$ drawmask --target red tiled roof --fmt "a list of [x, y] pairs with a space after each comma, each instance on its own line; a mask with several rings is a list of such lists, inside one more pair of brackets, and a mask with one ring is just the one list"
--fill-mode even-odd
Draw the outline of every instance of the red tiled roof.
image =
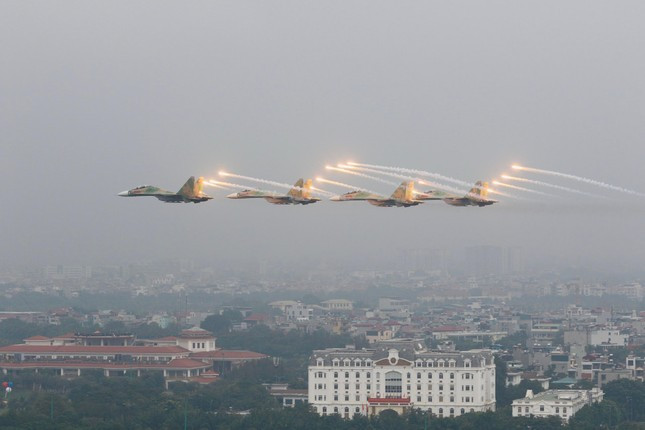
[[70, 332], [59, 336], [55, 336], [54, 339], [73, 339], [77, 336], [75, 334]]
[[210, 367], [210, 364], [195, 360], [185, 358], [181, 359], [174, 359], [167, 363], [166, 367], [178, 369], [186, 369], [205, 368]]
[[152, 340], [159, 341], [176, 341], [178, 338], [175, 336], [167, 336], [158, 339], [154, 339]]
[[385, 404], [409, 404], [410, 402], [410, 398], [368, 398], [368, 402], [370, 403]]
[[193, 353], [190, 354], [190, 357], [197, 358], [202, 358], [226, 360], [247, 360], [267, 358], [267, 355], [251, 351], [243, 350], [221, 350], [209, 351], [205, 351]]
[[24, 339], [24, 341], [37, 341], [50, 340], [50, 338], [44, 336], [36, 335], [37, 336], [32, 336], [28, 338]]
[[7, 362], [0, 362], [0, 368], [9, 369], [41, 368], [74, 369], [85, 368], [122, 370], [135, 369], [190, 369], [207, 368], [211, 365], [200, 361], [185, 359], [176, 359], [166, 363], [145, 362], [137, 363], [133, 362], [115, 363], [98, 361], [94, 362], [90, 361], [78, 361], [74, 360], [56, 361]]
[[17, 344], [3, 347], [0, 347], [0, 354], [5, 353], [59, 354], [85, 353], [94, 354], [150, 354], [148, 355], [161, 354], [186, 353], [189, 351], [179, 346], [91, 346], [69, 345], [59, 345], [49, 346]]

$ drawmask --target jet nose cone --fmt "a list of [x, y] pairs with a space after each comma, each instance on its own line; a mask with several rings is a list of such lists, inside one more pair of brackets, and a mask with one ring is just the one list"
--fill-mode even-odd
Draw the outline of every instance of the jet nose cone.
[[235, 199], [238, 198], [238, 193], [232, 193], [226, 196], [226, 197], [231, 199]]
[[119, 193], [118, 192], [118, 196], [127, 196], [129, 195], [129, 191], [123, 191]]
[[341, 197], [339, 196], [333, 196], [335, 197], [331, 197], [330, 200], [331, 201], [340, 201], [341, 199]]

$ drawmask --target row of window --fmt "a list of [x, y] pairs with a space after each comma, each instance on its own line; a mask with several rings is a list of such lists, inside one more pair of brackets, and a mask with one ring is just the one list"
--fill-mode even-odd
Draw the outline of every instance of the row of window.
[[[461, 379], [474, 379], [474, 374], [470, 373], [461, 373]], [[323, 372], [315, 372], [314, 375], [315, 378], [325, 378], [327, 373]], [[444, 372], [438, 372], [437, 375], [438, 379], [444, 379]], [[433, 372], [427, 372], [427, 379], [432, 379], [434, 374]], [[349, 380], [350, 376], [350, 372], [344, 372], [344, 378]], [[422, 373], [417, 371], [416, 377], [418, 379], [422, 379]], [[451, 372], [449, 375], [449, 379], [455, 379], [455, 373]], [[334, 372], [333, 375], [334, 379], [338, 379], [339, 375], [339, 372]], [[360, 372], [355, 372], [355, 378], [360, 378], [361, 376]], [[413, 376], [409, 371], [406, 376], [408, 380]], [[371, 372], [368, 372], [365, 374], [366, 378], [371, 378]], [[380, 372], [376, 372], [376, 379], [380, 378]], [[400, 375], [400, 373], [396, 372]]]
[[[540, 413], [545, 411], [545, 406], [540, 404], [539, 409]], [[566, 415], [567, 411], [567, 407], [563, 405], [562, 409], [562, 413]], [[560, 407], [556, 405], [555, 409], [555, 413], [558, 414], [560, 413]], [[518, 414], [521, 414], [522, 410], [523, 409], [520, 405], [517, 409]], [[529, 413], [529, 406], [525, 407], [525, 413]]]
[[[448, 367], [453, 368], [458, 366], [456, 360], [444, 360], [440, 359], [436, 361], [432, 360], [417, 360], [412, 364], [416, 367], [430, 368], [437, 367]], [[332, 359], [332, 367], [372, 367], [373, 362], [370, 358], [363, 361], [359, 359], [352, 361], [348, 359], [343, 360], [339, 359]], [[316, 362], [317, 366], [320, 367], [325, 366], [323, 358], [318, 358]], [[463, 367], [467, 368], [471, 368], [471, 361], [467, 359], [468, 360], [464, 360]], [[482, 358], [481, 365], [483, 368], [486, 364], [486, 359]]]
[[[343, 410], [345, 418], [349, 418], [350, 407], [345, 407]], [[320, 412], [324, 415], [328, 414], [328, 406], [324, 406], [320, 408]], [[438, 417], [444, 417], [444, 408], [438, 408], [437, 413]], [[448, 413], [450, 417], [455, 417], [455, 408], [449, 408]], [[359, 406], [354, 408], [354, 414], [360, 414], [363, 412]], [[333, 407], [333, 414], [339, 414], [339, 407]], [[462, 415], [466, 413], [466, 409], [462, 407], [459, 411], [459, 414]], [[431, 415], [433, 413], [432, 408], [429, 408], [428, 411]], [[319, 413], [319, 408], [314, 406], [315, 411]], [[472, 413], [476, 411], [472, 408], [468, 412]]]

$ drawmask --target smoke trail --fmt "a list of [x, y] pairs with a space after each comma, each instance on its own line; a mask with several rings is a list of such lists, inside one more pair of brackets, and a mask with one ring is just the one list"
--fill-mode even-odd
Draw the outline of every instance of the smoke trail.
[[436, 173], [420, 170], [403, 168], [399, 167], [393, 167], [360, 163], [348, 162], [347, 165], [366, 167], [385, 170], [394, 171], [411, 174], [430, 177], [458, 184], [463, 186], [470, 187], [473, 185], [469, 182], [450, 177]]
[[500, 182], [501, 181], [493, 181], [493, 185], [494, 184], [498, 186], [506, 187], [517, 190], [534, 194], [536, 194], [549, 197], [555, 197], [553, 195], [539, 191], [534, 190], [523, 187], [508, 184]]
[[[222, 171], [218, 173], [222, 176], [226, 176], [233, 177], [240, 179], [248, 180], [278, 187], [290, 189], [294, 188], [298, 189], [305, 190], [304, 188], [284, 183], [258, 178], [235, 174]], [[314, 190], [322, 194], [333, 195], [333, 193], [318, 189]]]
[[316, 180], [317, 181], [334, 185], [352, 190], [359, 190], [367, 192], [374, 194], [379, 194], [375, 192], [362, 187], [359, 187], [345, 183], [335, 181], [326, 179], [321, 177], [317, 177]]
[[505, 179], [537, 185], [568, 192], [597, 198], [602, 196], [567, 187], [562, 186], [549, 183], [541, 181], [533, 180], [520, 177], [511, 176], [507, 175], [501, 175], [501, 177]]
[[229, 190], [232, 188], [230, 186], [226, 186], [222, 184], [209, 181], [204, 181], [203, 184], [204, 185], [220, 189], [224, 189]]
[[559, 172], [516, 165], [512, 165], [512, 168], [516, 170], [522, 170], [530, 172], [539, 173], [565, 178], [612, 190], [628, 194], [635, 195], [645, 198], [645, 194], [640, 192], [609, 184], [595, 180]]
[[397, 183], [373, 176], [364, 174], [350, 170], [337, 167], [330, 166], [326, 166], [326, 169], [354, 175], [370, 179], [379, 182], [393, 186], [398, 186], [398, 184]]
[[206, 183], [207, 185], [216, 186], [235, 188], [246, 189], [258, 190], [259, 189], [251, 186], [232, 183], [213, 180], [211, 179]]
[[[351, 166], [345, 166], [349, 169], [355, 169], [393, 177], [404, 180], [411, 181], [415, 181], [421, 184], [432, 187], [438, 189], [453, 192], [461, 195], [469, 193], [467, 191], [455, 188], [442, 184], [429, 181], [420, 180], [414, 177], [393, 173], [389, 172], [385, 172], [368, 168], [353, 165]], [[345, 167], [342, 164], [341, 167]]]

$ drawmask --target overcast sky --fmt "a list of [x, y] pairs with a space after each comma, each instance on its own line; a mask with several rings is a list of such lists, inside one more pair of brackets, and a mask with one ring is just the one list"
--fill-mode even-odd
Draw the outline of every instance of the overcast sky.
[[[524, 245], [530, 258], [600, 267], [639, 269], [645, 261], [645, 209], [635, 196], [599, 201], [543, 199], [534, 203], [504, 200], [489, 208], [454, 208], [437, 201], [413, 208], [378, 208], [365, 203], [324, 202], [303, 207], [275, 206], [262, 201], [229, 201], [221, 190], [207, 189], [216, 199], [202, 204], [165, 204], [153, 199], [124, 199], [115, 194], [138, 185], [153, 184], [176, 191], [190, 175], [216, 176], [218, 169], [285, 182], [326, 173], [323, 165], [348, 160], [429, 170], [470, 181], [493, 178], [514, 162], [572, 173], [645, 192], [645, 25], [645, 3], [638, 1], [290, 1], [236, 1], [65, 1], [49, 2], [3, 1], [0, 5], [0, 173], [4, 190], [0, 211], [2, 229], [0, 259], [7, 264], [99, 264], [183, 257], [203, 261], [282, 259], [380, 258], [402, 248], [453, 248], [469, 244]], [[389, 186], [336, 174], [328, 177], [390, 193]], [[581, 185], [559, 180], [560, 185]]]

